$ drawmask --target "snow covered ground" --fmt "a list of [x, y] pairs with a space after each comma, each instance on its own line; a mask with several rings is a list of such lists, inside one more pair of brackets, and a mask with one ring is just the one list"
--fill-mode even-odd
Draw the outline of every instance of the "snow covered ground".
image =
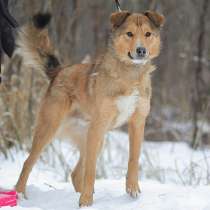
[[[196, 188], [162, 184], [156, 182], [148, 181], [142, 183], [142, 193], [140, 197], [136, 199], [133, 199], [126, 195], [124, 189], [124, 180], [115, 181], [117, 180], [101, 180], [96, 182], [95, 189], [94, 202], [93, 206], [83, 209], [98, 210], [210, 210], [210, 204], [209, 197], [210, 191], [209, 187], [202, 187]], [[2, 208], [2, 210], [7, 210], [11, 209], [16, 210], [23, 210], [27, 209], [34, 210], [68, 210], [79, 209], [78, 206], [79, 194], [74, 192], [72, 186], [67, 183], [63, 183], [53, 182], [53, 188], [38, 181], [37, 183], [30, 184], [27, 189], [28, 200], [23, 200], [19, 201], [18, 207], [12, 207], [14, 208], [6, 207]]]
[[[131, 199], [125, 192], [125, 176], [127, 161], [127, 135], [119, 132], [111, 132], [107, 137], [106, 145], [103, 154], [100, 158], [98, 165], [98, 179], [95, 186], [94, 203], [92, 207], [86, 208], [92, 210], [189, 210], [210, 210], [210, 175], [209, 171], [210, 159], [210, 150], [206, 148], [199, 151], [192, 151], [185, 143], [145, 143], [143, 148], [141, 160], [141, 172], [140, 183], [142, 193], [138, 199]], [[67, 210], [78, 209], [79, 193], [75, 193], [71, 184], [65, 181], [64, 170], [72, 169], [78, 156], [73, 149], [70, 151], [69, 145], [65, 143], [60, 143], [57, 141], [51, 148], [46, 151], [42, 158], [35, 167], [31, 175], [28, 183], [27, 192], [28, 200], [20, 199], [17, 207], [5, 207], [1, 210], [11, 209], [16, 210]], [[25, 152], [13, 150], [8, 160], [0, 155], [0, 187], [11, 188], [15, 185], [22, 166], [23, 162], [27, 155]], [[61, 161], [54, 157], [55, 150], [60, 148], [59, 156], [62, 156]], [[105, 179], [100, 178], [105, 177]]]

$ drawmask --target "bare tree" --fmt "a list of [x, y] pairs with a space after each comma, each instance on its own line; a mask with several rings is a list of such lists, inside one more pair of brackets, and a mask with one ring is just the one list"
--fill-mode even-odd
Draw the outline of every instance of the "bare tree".
[[206, 106], [206, 87], [205, 83], [203, 79], [203, 69], [204, 71], [203, 60], [204, 56], [205, 44], [206, 24], [207, 22], [206, 18], [208, 13], [207, 13], [209, 5], [210, 0], [203, 0], [202, 10], [200, 15], [199, 26], [200, 24], [199, 33], [197, 46], [198, 52], [197, 51], [198, 62], [197, 67], [194, 74], [195, 78], [194, 77], [195, 82], [193, 98], [193, 124], [194, 128], [193, 130], [192, 147], [196, 149], [199, 145], [199, 137], [198, 133], [199, 129], [198, 123], [199, 119], [199, 115], [202, 115]]

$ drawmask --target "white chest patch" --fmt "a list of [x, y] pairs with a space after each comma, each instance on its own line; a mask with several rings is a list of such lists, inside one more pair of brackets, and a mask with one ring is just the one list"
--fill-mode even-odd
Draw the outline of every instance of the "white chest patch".
[[139, 102], [140, 95], [138, 90], [136, 89], [134, 89], [131, 95], [127, 96], [122, 96], [118, 97], [117, 101], [116, 102], [117, 107], [119, 112], [115, 122], [114, 128], [119, 127], [125, 123], [128, 119], [134, 112], [137, 106], [138, 100]]

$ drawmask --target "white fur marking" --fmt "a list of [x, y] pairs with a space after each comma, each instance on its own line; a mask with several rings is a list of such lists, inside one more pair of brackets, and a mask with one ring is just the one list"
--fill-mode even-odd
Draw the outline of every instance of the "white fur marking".
[[134, 59], [132, 60], [134, 64], [146, 64], [147, 62], [147, 60], [144, 60]]
[[121, 96], [117, 99], [116, 104], [119, 112], [119, 116], [118, 114], [114, 127], [118, 127], [124, 124], [128, 119], [134, 112], [135, 110], [140, 97], [139, 91], [136, 89], [134, 89], [131, 95], [127, 96]]
[[100, 73], [96, 72], [94, 73], [92, 73], [91, 76], [93, 77], [98, 75]]

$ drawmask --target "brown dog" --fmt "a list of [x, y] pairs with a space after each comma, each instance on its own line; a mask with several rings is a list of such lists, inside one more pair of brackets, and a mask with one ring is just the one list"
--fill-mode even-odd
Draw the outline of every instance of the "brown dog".
[[[164, 22], [164, 17], [156, 12], [148, 11], [143, 14], [132, 14], [126, 11], [113, 13], [111, 16], [112, 32], [106, 53], [98, 59], [96, 63], [90, 64], [79, 64], [64, 68], [59, 67], [59, 64], [53, 53], [46, 29], [43, 29], [48, 21], [45, 15], [39, 15], [35, 16], [31, 25], [23, 27], [18, 43], [26, 62], [36, 68], [44, 69], [51, 80], [48, 90], [42, 100], [40, 109], [37, 120], [31, 153], [25, 162], [19, 179], [16, 188], [18, 192], [25, 192], [26, 183], [33, 166], [39, 157], [42, 151], [52, 140], [55, 135], [64, 135], [63, 131], [69, 131], [70, 135], [74, 140], [80, 151], [80, 158], [76, 167], [72, 174], [72, 181], [76, 191], [81, 193], [79, 204], [81, 206], [87, 206], [92, 204], [93, 200], [93, 194], [97, 156], [102, 146], [105, 133], [110, 130], [119, 127], [128, 121], [130, 146], [128, 167], [126, 183], [126, 190], [132, 197], [136, 197], [140, 191], [138, 181], [138, 163], [142, 141], [144, 136], [145, 121], [150, 111], [151, 85], [150, 73], [155, 69], [151, 62], [151, 60], [159, 55], [160, 47], [160, 29]], [[78, 118], [84, 123], [78, 123]], [[77, 114], [77, 119], [74, 118], [76, 112]]]

